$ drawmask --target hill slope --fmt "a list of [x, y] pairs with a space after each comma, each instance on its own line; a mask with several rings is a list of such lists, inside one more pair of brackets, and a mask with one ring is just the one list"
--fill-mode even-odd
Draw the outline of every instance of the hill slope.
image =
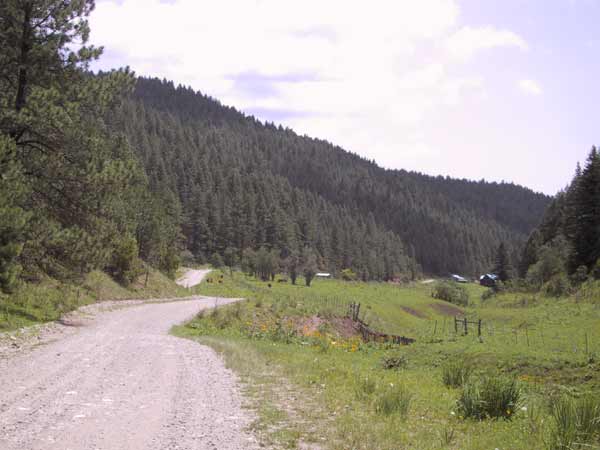
[[174, 86], [171, 82], [140, 78], [133, 97], [112, 118], [114, 127], [124, 132], [140, 156], [155, 190], [168, 189], [180, 199], [184, 217], [184, 231], [189, 249], [202, 261], [216, 253], [224, 254], [228, 246], [241, 256], [243, 250], [264, 245], [282, 250], [284, 255], [309, 245], [318, 252], [322, 266], [334, 271], [350, 266], [368, 278], [390, 278], [394, 273], [414, 271], [413, 255], [425, 272], [443, 274], [450, 271], [472, 274], [489, 269], [496, 247], [503, 241], [514, 253], [537, 223], [549, 201], [548, 197], [513, 184], [477, 182], [430, 176], [402, 170], [387, 170], [327, 142], [298, 135], [291, 130], [262, 123], [193, 90]]

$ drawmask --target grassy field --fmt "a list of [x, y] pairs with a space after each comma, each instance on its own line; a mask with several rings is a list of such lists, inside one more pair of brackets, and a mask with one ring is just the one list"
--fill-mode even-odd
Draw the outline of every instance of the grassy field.
[[[274, 282], [272, 287], [238, 273], [221, 275], [217, 272], [211, 275], [215, 283], [203, 283], [196, 289], [198, 293], [214, 296], [243, 297], [248, 300], [199, 317], [174, 332], [210, 345], [224, 354], [228, 363], [246, 382], [247, 394], [258, 413], [256, 429], [266, 443], [281, 448], [384, 449], [538, 449], [600, 448], [595, 436], [584, 446], [561, 442], [554, 399], [599, 392], [600, 387], [600, 311], [593, 294], [582, 298], [551, 299], [528, 294], [504, 294], [481, 300], [484, 289], [476, 285], [467, 285], [471, 301], [465, 310], [431, 298], [432, 285], [416, 283], [408, 286], [379, 283], [348, 283], [332, 280], [316, 280], [311, 288]], [[510, 411], [503, 411], [505, 418], [480, 420], [462, 417], [468, 414], [456, 401], [473, 393], [466, 388], [445, 386], [443, 376], [451, 365], [471, 368], [470, 383], [482, 390], [485, 379], [514, 381], [520, 396]], [[350, 301], [361, 302], [365, 320], [375, 329], [416, 338], [416, 344], [401, 347], [384, 344], [367, 344], [345, 333], [337, 318], [345, 313], [345, 304]], [[467, 336], [455, 332], [454, 317], [464, 314], [471, 320], [482, 320], [482, 336], [472, 325]]]
[[103, 272], [95, 271], [88, 274], [81, 284], [67, 284], [48, 278], [38, 283], [26, 283], [17, 288], [15, 292], [10, 295], [0, 294], [0, 331], [6, 331], [19, 328], [37, 323], [57, 320], [64, 313], [84, 305], [103, 300], [118, 300], [185, 296], [190, 294], [187, 290], [180, 287], [172, 280], [157, 271], [151, 271], [146, 285], [145, 275], [141, 276], [136, 282], [127, 287], [120, 285]]

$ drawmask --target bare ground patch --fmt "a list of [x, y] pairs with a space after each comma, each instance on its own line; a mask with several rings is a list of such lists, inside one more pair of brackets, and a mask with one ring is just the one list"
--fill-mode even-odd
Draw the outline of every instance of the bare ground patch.
[[450, 316], [460, 316], [464, 315], [464, 311], [460, 308], [454, 305], [447, 303], [433, 303], [428, 306], [437, 312], [443, 315]]
[[427, 318], [428, 316], [424, 313], [420, 311], [418, 311], [412, 308], [406, 306], [402, 306], [401, 309], [407, 313], [413, 316], [420, 318]]

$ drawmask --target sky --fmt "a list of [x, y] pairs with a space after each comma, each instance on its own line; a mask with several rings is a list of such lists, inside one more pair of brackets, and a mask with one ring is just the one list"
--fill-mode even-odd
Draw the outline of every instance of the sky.
[[129, 65], [138, 75], [162, 77], [198, 90], [259, 119], [290, 127], [299, 133], [326, 140], [389, 168], [478, 180], [514, 182], [551, 195], [565, 187], [571, 179], [578, 161], [583, 163], [592, 146], [600, 144], [600, 0], [397, 0], [393, 1], [311, 0], [98, 0], [90, 19], [92, 44], [104, 46], [104, 55], [94, 68], [105, 70]]

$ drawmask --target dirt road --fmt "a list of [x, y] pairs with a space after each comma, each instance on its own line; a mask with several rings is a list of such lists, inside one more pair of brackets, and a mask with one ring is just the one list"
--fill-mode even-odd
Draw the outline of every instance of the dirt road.
[[184, 275], [175, 282], [184, 287], [189, 288], [201, 283], [201, 282], [206, 275], [212, 271], [209, 269], [188, 269]]
[[61, 450], [80, 450], [253, 449], [258, 447], [254, 438], [245, 429], [251, 419], [248, 412], [243, 410], [235, 378], [214, 351], [197, 343], [167, 335], [170, 327], [192, 316], [201, 308], [213, 306], [215, 299], [197, 297], [192, 300], [141, 305], [100, 314], [90, 323], [61, 339], [0, 361], [0, 450], [52, 449]]

